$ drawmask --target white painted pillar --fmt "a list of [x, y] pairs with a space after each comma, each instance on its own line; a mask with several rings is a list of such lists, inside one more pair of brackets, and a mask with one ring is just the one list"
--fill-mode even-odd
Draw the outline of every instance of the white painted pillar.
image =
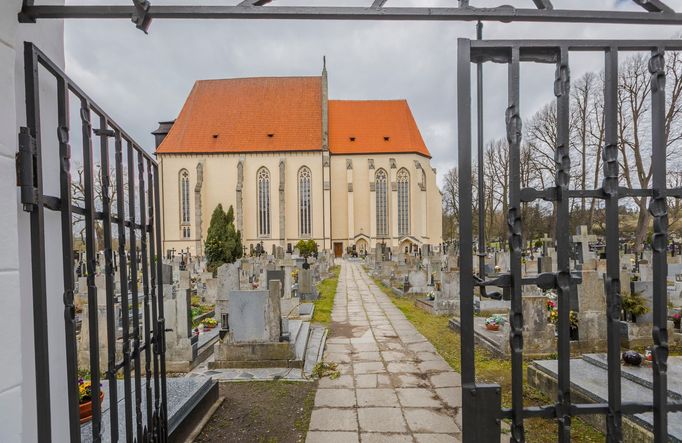
[[397, 179], [397, 165], [395, 159], [392, 158], [388, 160], [390, 161], [388, 191], [390, 196], [388, 200], [389, 206], [388, 210], [389, 218], [389, 237], [387, 245], [393, 248], [397, 246], [398, 240], [397, 241], [398, 233], [398, 214]]
[[350, 246], [352, 242], [355, 235], [354, 222], [354, 205], [353, 182], [353, 168], [352, 159], [347, 159], [346, 170], [347, 196], [347, 231], [349, 246]]
[[368, 160], [369, 165], [368, 170], [368, 181], [370, 185], [369, 211], [370, 217], [370, 233], [369, 231], [370, 241], [369, 248], [375, 248], [377, 241], [376, 212], [376, 199], [375, 176], [376, 170], [375, 172], [374, 164], [372, 159]]
[[[17, 24], [17, 16], [22, 2], [18, 0], [0, 1], [0, 95], [3, 99], [0, 104], [0, 236], [3, 252], [0, 258], [0, 284], [3, 289], [2, 306], [0, 310], [0, 346], [11, 357], [0, 363], [0, 442], [37, 441], [37, 397], [35, 379], [35, 354], [33, 326], [32, 285], [29, 214], [23, 211], [15, 181], [14, 163], [19, 127], [26, 125], [23, 41], [31, 41], [58, 66], [64, 68], [64, 20], [44, 20], [34, 24]], [[60, 213], [45, 209], [45, 239], [47, 306], [47, 325], [49, 356], [52, 442], [68, 442], [68, 416], [66, 384], [66, 348], [65, 341]], [[40, 92], [44, 194], [59, 195], [59, 152], [56, 134], [57, 123], [56, 84], [52, 76], [42, 70]], [[81, 132], [80, 119], [76, 118], [71, 132]], [[82, 150], [80, 145], [72, 144], [73, 157]], [[63, 0], [52, 0], [49, 4], [64, 4]]]

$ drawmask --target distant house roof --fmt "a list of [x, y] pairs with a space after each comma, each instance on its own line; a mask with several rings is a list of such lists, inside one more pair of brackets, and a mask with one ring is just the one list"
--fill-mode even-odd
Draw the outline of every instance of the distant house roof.
[[244, 152], [309, 151], [322, 149], [322, 86], [321, 77], [278, 77], [274, 78], [257, 78], [206, 80], [197, 81], [172, 128], [157, 149], [157, 153], [233, 153]]
[[[268, 77], [196, 81], [178, 117], [157, 149], [158, 154], [313, 151], [322, 150], [322, 77]], [[431, 157], [406, 100], [384, 100], [362, 101], [328, 100], [329, 149], [332, 154], [415, 153]]]
[[406, 100], [375, 100], [361, 101], [329, 100], [329, 139], [330, 151], [334, 154], [395, 153], [416, 153], [430, 157], [429, 153]]

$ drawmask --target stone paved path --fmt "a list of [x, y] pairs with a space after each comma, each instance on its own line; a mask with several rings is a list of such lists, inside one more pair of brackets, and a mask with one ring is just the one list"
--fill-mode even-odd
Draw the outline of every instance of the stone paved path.
[[373, 282], [359, 264], [352, 262], [343, 262], [332, 314], [333, 331], [327, 341], [325, 361], [338, 362], [341, 376], [334, 380], [324, 378], [320, 380], [306, 443], [385, 442], [453, 442], [459, 440], [461, 421], [461, 385], [459, 376]]

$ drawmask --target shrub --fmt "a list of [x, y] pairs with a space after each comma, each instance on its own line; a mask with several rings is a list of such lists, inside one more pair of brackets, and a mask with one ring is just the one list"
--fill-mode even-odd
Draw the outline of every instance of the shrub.
[[232, 263], [242, 256], [242, 250], [241, 233], [234, 227], [234, 212], [231, 205], [227, 213], [223, 209], [222, 205], [219, 204], [214, 210], [211, 218], [204, 249], [207, 261], [207, 270], [210, 272], [216, 272], [217, 268], [226, 263]]
[[303, 257], [309, 257], [317, 253], [318, 251], [317, 245], [314, 240], [310, 239], [311, 240], [301, 240], [296, 244], [296, 248], [299, 249], [300, 255]]
[[646, 314], [649, 310], [645, 303], [641, 293], [637, 292], [634, 292], [630, 294], [626, 294], [621, 297], [622, 308], [624, 312], [636, 317]]

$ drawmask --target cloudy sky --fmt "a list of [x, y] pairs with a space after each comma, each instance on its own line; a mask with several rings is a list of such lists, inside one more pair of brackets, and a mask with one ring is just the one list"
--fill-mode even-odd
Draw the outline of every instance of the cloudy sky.
[[[199, 79], [270, 76], [320, 75], [323, 54], [328, 59], [330, 97], [334, 99], [407, 99], [433, 157], [432, 164], [441, 175], [456, 163], [457, 150], [456, 137], [456, 40], [461, 37], [475, 38], [475, 24], [451, 22], [377, 22], [311, 21], [155, 20], [147, 36], [126, 20], [67, 20], [65, 27], [67, 73], [120, 124], [144, 146], [153, 149], [153, 138], [150, 134], [160, 120], [175, 118], [194, 82]], [[484, 37], [488, 39], [583, 38], [668, 38], [680, 32], [679, 27], [618, 25], [505, 24], [489, 22], [484, 25]], [[502, 137], [506, 92], [506, 68], [501, 65], [485, 65], [485, 138]], [[527, 116], [552, 99], [553, 66], [524, 64], [522, 68], [521, 112]], [[613, 8], [640, 10], [629, 0], [553, 0], [555, 7], [578, 9]], [[572, 77], [576, 78], [588, 70], [601, 71], [603, 57], [594, 55], [572, 57]], [[278, 0], [279, 5], [369, 5], [373, 0]], [[456, 0], [389, 0], [388, 6], [452, 6]], [[502, 1], [470, 0], [471, 5], [483, 7], [512, 2], [516, 7], [534, 7], [531, 0]], [[130, 0], [67, 0], [67, 4], [130, 4]], [[234, 0], [194, 0], [199, 4], [235, 4]], [[152, 4], [189, 4], [193, 1], [152, 0]], [[666, 0], [667, 4], [682, 12], [682, 0]]]

